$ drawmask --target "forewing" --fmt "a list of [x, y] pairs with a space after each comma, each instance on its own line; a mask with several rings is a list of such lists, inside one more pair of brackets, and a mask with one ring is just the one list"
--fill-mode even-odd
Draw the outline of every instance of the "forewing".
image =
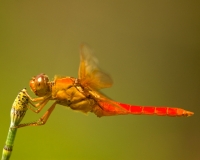
[[113, 82], [110, 76], [106, 73], [101, 70], [98, 66], [98, 60], [92, 55], [92, 51], [91, 50], [86, 44], [82, 44], [80, 47], [80, 58], [79, 75], [79, 79], [81, 80], [81, 84], [84, 86], [89, 86], [94, 89], [98, 89], [111, 87], [111, 86]]

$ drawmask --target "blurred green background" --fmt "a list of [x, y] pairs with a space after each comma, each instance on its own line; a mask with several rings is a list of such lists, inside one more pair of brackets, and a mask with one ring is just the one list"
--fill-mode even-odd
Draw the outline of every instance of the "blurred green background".
[[[121, 102], [140, 105], [171, 106], [179, 107], [195, 112], [194, 117], [184, 118], [177, 118], [150, 116], [121, 116], [97, 118], [94, 114], [84, 115], [58, 105], [46, 125], [39, 127], [28, 127], [19, 129], [17, 135], [13, 152], [11, 159], [30, 160], [40, 159], [47, 160], [67, 159], [74, 160], [102, 159], [149, 160], [200, 160], [200, 120], [199, 116], [200, 106], [200, 28], [200, 18], [199, 1], [133, 1], [123, 0], [94, 1], [90, 0], [78, 1], [51, 1], [25, 1], [0, 1], [0, 8], [0, 89], [0, 113], [1, 131], [0, 142], [2, 149], [7, 135], [10, 120], [9, 113], [15, 97], [22, 88], [27, 87], [29, 93], [34, 97], [29, 88], [29, 81], [31, 77], [40, 73], [46, 73], [52, 81], [55, 74], [77, 77], [79, 62], [79, 44], [85, 41], [93, 48], [102, 68], [112, 75], [114, 82], [114, 86], [103, 91], [110, 97]], [[51, 101], [39, 115], [28, 110], [23, 122], [30, 122], [38, 119], [52, 103]]]

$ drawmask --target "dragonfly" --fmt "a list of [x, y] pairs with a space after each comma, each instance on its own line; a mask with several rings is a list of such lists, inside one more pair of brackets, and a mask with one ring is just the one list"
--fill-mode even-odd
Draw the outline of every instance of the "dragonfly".
[[97, 59], [93, 55], [91, 49], [85, 44], [81, 44], [80, 49], [80, 62], [78, 74], [78, 78], [63, 76], [55, 76], [53, 81], [50, 81], [47, 75], [42, 73], [32, 78], [29, 83], [31, 89], [38, 98], [32, 98], [27, 94], [30, 100], [35, 103], [33, 109], [31, 110], [38, 114], [51, 99], [55, 102], [52, 105], [44, 114], [40, 119], [34, 122], [18, 125], [17, 127], [31, 126], [35, 126], [44, 125], [55, 108], [57, 104], [65, 106], [77, 111], [85, 113], [91, 112], [100, 117], [104, 116], [125, 115], [131, 114], [136, 115], [141, 114], [148, 115], [171, 116], [185, 117], [193, 115], [194, 113], [180, 108], [164, 107], [146, 106], [142, 106], [132, 105], [115, 101], [109, 98], [105, 95], [100, 92], [100, 89], [107, 88], [111, 87], [113, 83], [112, 79], [109, 74], [103, 71], [98, 65]]

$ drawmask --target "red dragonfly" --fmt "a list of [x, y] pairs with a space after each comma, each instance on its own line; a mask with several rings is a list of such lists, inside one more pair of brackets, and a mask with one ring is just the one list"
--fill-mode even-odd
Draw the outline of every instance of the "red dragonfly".
[[[39, 113], [47, 103], [50, 99], [55, 101], [51, 107], [47, 111], [38, 121], [32, 123], [22, 124], [17, 127], [44, 125], [57, 104], [69, 107], [74, 110], [80, 111], [84, 113], [91, 112], [95, 114], [99, 117], [106, 116], [120, 115], [137, 114], [155, 115], [164, 116], [190, 116], [194, 113], [180, 108], [163, 107], [145, 106], [138, 106], [126, 104], [114, 101], [99, 92], [99, 90], [104, 88], [111, 87], [113, 82], [110, 76], [101, 70], [98, 66], [95, 58], [91, 55], [91, 51], [86, 45], [82, 44], [80, 48], [80, 64], [79, 69], [78, 78], [68, 77], [61, 77], [55, 76], [54, 81], [49, 81], [48, 76], [44, 74], [40, 74], [34, 77], [30, 81], [30, 88], [35, 94], [38, 98], [33, 99], [26, 93], [30, 99], [30, 103], [38, 109], [29, 107], [33, 112]], [[37, 104], [33, 104], [32, 102], [38, 102]]]

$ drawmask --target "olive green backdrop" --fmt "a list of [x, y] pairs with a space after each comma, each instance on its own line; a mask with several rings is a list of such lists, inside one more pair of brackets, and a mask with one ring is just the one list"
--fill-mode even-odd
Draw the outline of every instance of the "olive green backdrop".
[[[121, 116], [97, 118], [94, 114], [84, 115], [58, 105], [46, 125], [39, 127], [28, 127], [19, 129], [17, 135], [13, 152], [11, 159], [30, 160], [40, 159], [45, 160], [86, 160], [90, 159], [141, 160], [200, 160], [200, 100], [199, 96], [200, 88], [200, 13], [198, 1], [126, 1], [119, 0], [97, 1], [88, 0], [76, 1], [49, 1], [0, 1], [0, 8], [0, 117], [0, 145], [3, 149], [10, 121], [9, 113], [13, 102], [20, 89], [27, 87], [29, 93], [34, 97], [29, 88], [29, 81], [31, 77], [40, 73], [46, 73], [52, 81], [55, 74], [77, 77], [79, 62], [79, 46], [81, 42], [86, 42], [93, 48], [102, 68], [112, 75], [114, 82], [113, 88], [104, 90], [105, 94], [117, 101], [140, 105], [173, 106], [187, 109], [195, 112], [194, 117], [184, 118], [179, 118], [148, 116]], [[52, 103], [51, 101], [39, 115], [28, 110], [23, 122], [30, 122], [38, 119]]]

